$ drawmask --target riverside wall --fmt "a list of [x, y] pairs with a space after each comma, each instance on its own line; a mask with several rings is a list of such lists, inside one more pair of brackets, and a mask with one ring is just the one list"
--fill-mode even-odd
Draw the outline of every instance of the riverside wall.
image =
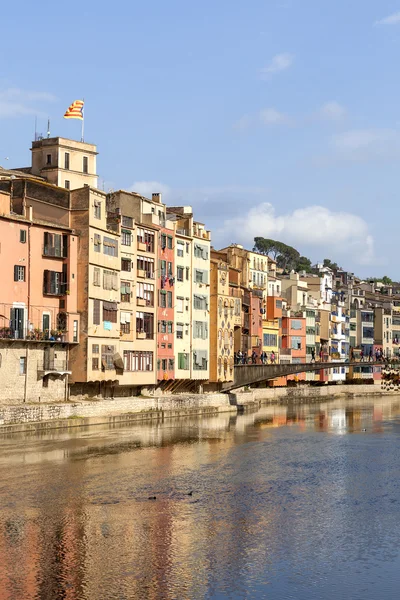
[[262, 388], [227, 394], [220, 393], [173, 395], [161, 397], [136, 397], [92, 400], [81, 400], [72, 402], [23, 404], [0, 406], [0, 432], [27, 431], [38, 431], [47, 429], [93, 425], [114, 422], [124, 422], [154, 419], [161, 420], [168, 418], [190, 416], [212, 416], [220, 413], [256, 409], [262, 404], [312, 403], [342, 398], [360, 398], [364, 397], [398, 395], [398, 392], [382, 391], [380, 385], [342, 385], [334, 386], [283, 388]]

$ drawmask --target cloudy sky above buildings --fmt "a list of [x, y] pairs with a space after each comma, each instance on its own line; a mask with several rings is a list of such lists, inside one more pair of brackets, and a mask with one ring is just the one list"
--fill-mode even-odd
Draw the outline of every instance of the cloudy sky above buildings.
[[386, 273], [399, 280], [400, 210], [398, 201], [400, 172], [400, 81], [397, 75], [400, 50], [400, 1], [338, 0], [329, 3], [318, 0], [251, 0], [245, 3], [236, 0], [168, 1], [115, 0], [112, 4], [89, 0], [69, 11], [64, 5], [42, 1], [24, 4], [22, 11], [9, 4], [2, 9], [0, 96], [0, 166], [18, 167], [30, 164], [30, 144], [37, 115], [39, 132], [46, 134], [48, 116], [51, 121], [51, 134], [80, 139], [80, 122], [62, 120], [65, 110], [74, 99], [86, 98], [85, 139], [98, 145], [99, 186], [106, 190], [124, 188], [147, 194], [161, 190], [167, 203], [193, 205], [196, 217], [212, 230], [215, 248], [235, 241], [251, 248], [254, 235], [284, 240], [315, 261], [328, 257], [363, 276]]

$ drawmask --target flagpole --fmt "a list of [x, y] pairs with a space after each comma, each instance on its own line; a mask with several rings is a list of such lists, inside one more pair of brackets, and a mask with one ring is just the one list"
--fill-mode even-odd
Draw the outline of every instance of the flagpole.
[[[84, 142], [84, 106], [83, 104], [82, 111], [82, 121], [81, 138], [81, 142]], [[83, 97], [83, 101], [84, 103], [84, 99]]]

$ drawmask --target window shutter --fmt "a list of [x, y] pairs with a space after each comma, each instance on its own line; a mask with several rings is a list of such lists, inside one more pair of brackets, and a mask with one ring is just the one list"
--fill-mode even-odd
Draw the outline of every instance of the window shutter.
[[62, 238], [63, 248], [63, 254], [62, 252], [63, 257], [67, 257], [68, 255], [68, 236], [67, 234], [63, 234]]
[[18, 281], [18, 265], [15, 265], [14, 268], [14, 281]]
[[51, 273], [47, 270], [44, 270], [43, 285], [43, 291], [45, 294], [49, 292], [49, 273]]
[[93, 302], [93, 324], [98, 325], [100, 324], [100, 300], [96, 299]]

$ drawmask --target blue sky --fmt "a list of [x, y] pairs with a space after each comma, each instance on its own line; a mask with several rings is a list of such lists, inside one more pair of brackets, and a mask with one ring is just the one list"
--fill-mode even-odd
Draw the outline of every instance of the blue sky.
[[65, 110], [73, 100], [85, 97], [85, 140], [98, 144], [100, 187], [134, 189], [146, 194], [162, 190], [167, 203], [193, 204], [196, 217], [212, 229], [215, 247], [234, 241], [250, 245], [255, 234], [284, 240], [315, 261], [328, 257], [363, 276], [386, 273], [400, 279], [397, 247], [400, 242], [400, 209], [398, 203], [400, 147], [400, 82], [397, 76], [400, 50], [400, 1], [343, 0], [327, 3], [316, 0], [251, 0], [246, 3], [230, 0], [190, 2], [180, 0], [143, 2], [116, 0], [113, 4], [88, 0], [71, 11], [59, 3], [25, 1], [18, 11], [9, 4], [2, 8], [0, 99], [0, 165], [14, 167], [29, 165], [35, 114], [39, 131], [45, 133], [49, 115], [52, 135], [80, 138], [80, 122], [62, 120]]

